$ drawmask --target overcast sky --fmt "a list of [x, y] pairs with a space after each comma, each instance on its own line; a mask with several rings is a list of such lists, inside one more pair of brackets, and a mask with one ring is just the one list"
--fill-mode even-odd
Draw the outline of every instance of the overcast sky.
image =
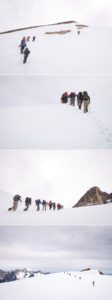
[[75, 20], [79, 22], [84, 23], [91, 25], [112, 25], [112, 4], [111, 0], [58, 0], [54, 1], [50, 0], [26, 0], [22, 1], [14, 0], [0, 0], [0, 29], [13, 28], [19, 26], [23, 26], [43, 24], [67, 20]]
[[0, 185], [0, 190], [5, 192], [9, 192], [13, 194], [19, 193], [23, 197], [29, 196], [34, 199], [39, 198], [49, 200], [53, 200], [56, 202], [64, 203], [62, 204], [66, 207], [72, 207], [88, 189], [94, 186], [98, 186], [102, 190], [111, 193], [112, 191], [112, 150], [51, 150], [0, 150], [0, 166], [1, 170]]
[[10, 269], [21, 267], [27, 267], [32, 268], [37, 270], [50, 271], [73, 270], [78, 270], [89, 267], [100, 270], [105, 272], [112, 271], [112, 232], [111, 227], [105, 227], [101, 226], [97, 227], [93, 226], [88, 227], [68, 227], [64, 226], [48, 227], [40, 226], [42, 227], [22, 227], [0, 226], [0, 268]]

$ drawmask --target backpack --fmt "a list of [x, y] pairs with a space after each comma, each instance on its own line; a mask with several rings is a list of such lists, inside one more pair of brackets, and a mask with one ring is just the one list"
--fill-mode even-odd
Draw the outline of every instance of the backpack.
[[46, 201], [44, 199], [42, 203], [44, 206], [46, 203]]
[[22, 196], [16, 195], [13, 197], [14, 202], [15, 201], [19, 201], [21, 197]]
[[73, 92], [70, 93], [70, 98], [74, 98], [76, 94]]

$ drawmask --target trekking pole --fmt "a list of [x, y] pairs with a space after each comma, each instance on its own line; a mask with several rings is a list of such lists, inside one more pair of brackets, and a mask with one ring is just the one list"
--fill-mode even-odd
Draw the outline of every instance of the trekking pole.
[[20, 62], [22, 62], [23, 58], [23, 54], [21, 54]]
[[89, 106], [89, 112], [91, 113], [90, 103]]

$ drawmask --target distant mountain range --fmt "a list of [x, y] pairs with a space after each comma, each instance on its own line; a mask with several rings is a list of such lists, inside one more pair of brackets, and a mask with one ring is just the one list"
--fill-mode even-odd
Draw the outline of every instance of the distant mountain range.
[[17, 280], [27, 278], [33, 277], [40, 274], [41, 276], [41, 274], [45, 275], [49, 273], [44, 273], [41, 271], [32, 271], [26, 268], [22, 269], [18, 269], [11, 271], [6, 271], [0, 270], [0, 283], [8, 282]]
[[93, 205], [105, 204], [111, 202], [112, 202], [112, 193], [102, 192], [99, 187], [95, 187], [97, 186], [90, 188], [80, 199], [73, 207], [73, 208], [76, 207], [86, 206]]

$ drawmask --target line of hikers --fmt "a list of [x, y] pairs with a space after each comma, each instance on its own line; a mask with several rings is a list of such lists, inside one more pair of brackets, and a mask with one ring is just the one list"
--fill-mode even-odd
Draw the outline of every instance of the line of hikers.
[[[20, 50], [20, 54], [23, 54], [24, 55], [23, 62], [24, 63], [28, 62], [27, 61], [28, 55], [29, 57], [30, 51], [28, 47], [27, 48], [27, 43], [25, 42], [29, 42], [31, 37], [29, 35], [27, 38], [24, 36], [21, 41], [20, 46], [19, 44]], [[35, 41], [36, 37], [34, 36], [33, 35], [32, 41]]]
[[83, 104], [83, 109], [84, 113], [88, 112], [88, 108], [90, 103], [90, 96], [89, 96], [87, 91], [83, 91], [85, 92], [79, 92], [77, 95], [75, 92], [71, 92], [69, 95], [68, 92], [64, 92], [61, 97], [61, 103], [68, 103], [68, 99], [70, 99], [70, 105], [75, 106], [76, 99], [77, 97], [77, 104], [80, 110], [81, 110]]
[[[56, 204], [56, 203], [51, 201], [51, 199], [48, 203], [46, 200], [41, 200], [39, 199], [35, 200], [35, 204], [37, 209], [37, 211], [39, 211], [42, 205], [42, 210], [45, 210], [46, 211], [48, 206], [49, 210], [55, 210], [55, 209], [59, 210], [63, 208], [63, 205], [59, 204], [61, 203]], [[10, 210], [16, 211], [18, 206], [19, 202], [22, 202], [21, 198], [22, 197], [18, 194], [14, 196], [13, 199], [13, 206], [8, 209], [8, 211], [12, 211]], [[28, 210], [32, 203], [32, 199], [28, 197], [26, 197], [25, 200], [25, 206], [24, 211], [28, 211]]]

